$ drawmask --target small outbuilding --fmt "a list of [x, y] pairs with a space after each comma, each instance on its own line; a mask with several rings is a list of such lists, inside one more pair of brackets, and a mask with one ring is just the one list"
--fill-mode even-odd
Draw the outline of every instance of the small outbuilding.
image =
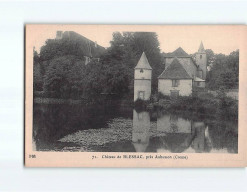
[[192, 84], [193, 79], [186, 71], [181, 64], [177, 58], [174, 58], [174, 59], [171, 63], [162, 73], [158, 78], [158, 91], [162, 93], [163, 95], [172, 96], [176, 97], [180, 95], [183, 96], [188, 96], [192, 94], [192, 88], [193, 82]]
[[152, 69], [144, 52], [143, 52], [134, 70], [134, 101], [138, 100], [136, 99], [148, 100], [150, 99], [151, 93], [151, 85], [152, 73]]

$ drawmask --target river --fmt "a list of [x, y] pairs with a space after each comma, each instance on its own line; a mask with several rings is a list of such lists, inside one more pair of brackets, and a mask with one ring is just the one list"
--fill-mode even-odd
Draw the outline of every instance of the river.
[[163, 111], [139, 111], [127, 106], [105, 106], [103, 105], [91, 107], [87, 107], [79, 105], [39, 104], [34, 104], [33, 133], [33, 149], [39, 151], [78, 151], [85, 152], [89, 151], [96, 152], [125, 152], [180, 153], [238, 153], [238, 126], [236, 122], [222, 120], [211, 116], [193, 116], [189, 113], [171, 113]]

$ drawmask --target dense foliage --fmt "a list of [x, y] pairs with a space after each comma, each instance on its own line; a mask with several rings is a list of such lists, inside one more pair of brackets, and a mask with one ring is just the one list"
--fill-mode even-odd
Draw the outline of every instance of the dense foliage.
[[211, 71], [209, 71], [208, 78], [208, 87], [213, 90], [222, 88], [225, 89], [229, 89], [238, 88], [239, 74], [239, 50], [238, 50], [231, 52], [229, 56], [222, 54], [215, 54], [213, 58]]
[[35, 87], [35, 90], [44, 90], [49, 98], [51, 91], [58, 98], [84, 98], [95, 99], [101, 94], [114, 94], [119, 97], [130, 97], [133, 92], [133, 83], [134, 69], [142, 53], [145, 52], [149, 61], [149, 62], [153, 69], [153, 88], [157, 90], [157, 76], [161, 73], [162, 69], [161, 58], [158, 39], [156, 33], [148, 32], [134, 32], [136, 33], [127, 32], [123, 33], [115, 32], [110, 46], [105, 53], [101, 56], [100, 61], [96, 60], [92, 60], [89, 64], [85, 65], [83, 52], [75, 41], [71, 40], [47, 40], [46, 44], [41, 49], [39, 57], [35, 51], [34, 60], [34, 83], [39, 87]]
[[141, 107], [141, 108], [146, 107], [150, 109], [162, 109], [167, 111], [178, 112], [187, 112], [191, 114], [200, 115], [206, 115], [210, 117], [217, 117], [226, 120], [230, 119], [234, 121], [238, 121], [238, 105], [237, 101], [233, 100], [232, 98], [226, 97], [225, 93], [220, 90], [216, 97], [211, 94], [205, 93], [198, 96], [181, 96], [177, 98], [172, 98], [169, 96], [164, 96], [161, 94], [159, 94], [159, 100], [155, 102], [148, 102], [150, 101], [143, 102], [142, 100], [138, 100], [135, 104], [136, 108]]
[[[134, 84], [134, 68], [144, 51], [153, 70], [152, 75], [152, 94], [157, 93], [157, 78], [164, 69], [162, 57], [160, 51], [158, 38], [156, 33], [150, 32], [114, 32], [111, 45], [99, 59], [92, 60], [89, 64], [85, 65], [85, 52], [82, 46], [78, 44], [77, 40], [62, 39], [58, 40], [47, 40], [45, 45], [41, 49], [39, 54], [34, 50], [33, 56], [34, 72], [34, 91], [42, 91], [46, 97], [54, 97], [66, 99], [79, 99], [84, 98], [93, 100], [105, 94], [113, 94], [118, 97], [132, 100]], [[230, 55], [216, 54], [210, 49], [206, 49], [208, 64], [211, 68], [207, 76], [207, 87], [213, 90], [238, 88], [239, 57], [239, 51], [233, 51]]]

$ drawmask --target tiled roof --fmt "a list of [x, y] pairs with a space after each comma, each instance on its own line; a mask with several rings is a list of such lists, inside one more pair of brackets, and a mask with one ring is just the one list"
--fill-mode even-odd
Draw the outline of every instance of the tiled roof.
[[73, 31], [65, 31], [63, 34], [63, 38], [66, 38], [72, 41], [72, 40], [77, 42], [80, 52], [83, 53], [84, 56], [93, 57], [98, 57], [103, 54], [106, 50], [105, 48], [99, 45], [93, 41]]
[[141, 57], [138, 62], [136, 67], [134, 68], [137, 69], [147, 69], [152, 70], [152, 69], [145, 54], [145, 52], [143, 52]]
[[192, 57], [184, 51], [180, 46], [179, 48], [174, 51], [171, 53], [164, 54], [164, 57]]
[[170, 65], [170, 66], [167, 67], [158, 78], [161, 79], [192, 79], [180, 63], [177, 58], [175, 58]]

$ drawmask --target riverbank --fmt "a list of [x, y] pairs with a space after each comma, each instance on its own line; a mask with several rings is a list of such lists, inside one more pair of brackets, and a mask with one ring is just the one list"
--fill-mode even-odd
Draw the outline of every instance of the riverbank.
[[134, 102], [127, 99], [116, 99], [108, 98], [110, 99], [103, 98], [95, 100], [79, 99], [69, 99], [53, 98], [39, 97], [35, 97], [33, 101], [36, 104], [61, 104], [78, 105], [87, 106], [100, 105], [111, 104], [123, 106], [129, 106], [133, 107], [134, 106]]
[[226, 120], [231, 119], [229, 120], [238, 121], [238, 101], [227, 96], [223, 93], [213, 95], [209, 93], [203, 93], [205, 94], [195, 96], [172, 98], [169, 96], [164, 96], [160, 94], [152, 96], [150, 101], [137, 100], [135, 103], [128, 97], [121, 98], [121, 99], [110, 96], [102, 96], [98, 98], [93, 100], [81, 99], [77, 100], [73, 99], [63, 99], [55, 98], [35, 97], [34, 99], [34, 103], [39, 104], [67, 104], [88, 106], [101, 105], [115, 105], [133, 107], [138, 111], [145, 110], [161, 110], [169, 112], [185, 113], [190, 115], [194, 115], [196, 116], [201, 115], [209, 117], [214, 117], [217, 115]]
[[220, 95], [216, 97], [210, 94], [205, 94], [202, 96], [195, 96], [183, 97], [181, 96], [177, 98], [172, 98], [169, 96], [162, 96], [157, 98], [153, 98], [149, 101], [136, 100], [135, 104], [135, 108], [140, 110], [144, 109], [153, 110], [163, 110], [169, 112], [179, 112], [190, 113], [190, 115], [205, 115], [211, 117], [219, 116], [225, 119], [230, 119], [234, 121], [238, 121], [238, 102], [231, 98], [224, 96], [225, 95], [220, 96]]

